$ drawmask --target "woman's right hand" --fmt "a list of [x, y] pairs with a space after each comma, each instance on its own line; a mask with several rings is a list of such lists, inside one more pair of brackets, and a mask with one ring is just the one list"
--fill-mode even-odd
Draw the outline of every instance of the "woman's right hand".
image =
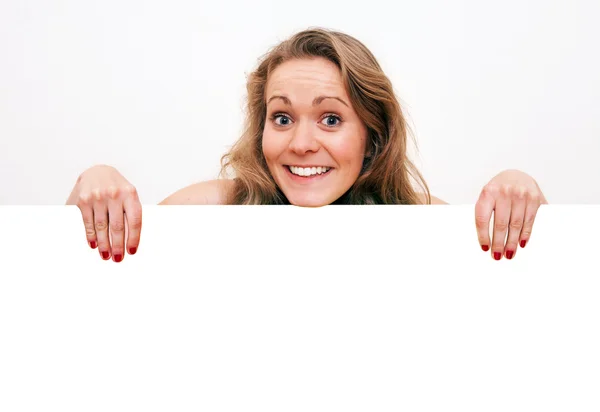
[[115, 168], [105, 165], [98, 165], [87, 170], [80, 175], [66, 205], [77, 205], [82, 214], [88, 243], [93, 250], [97, 247], [102, 259], [108, 260], [112, 257], [114, 262], [121, 262], [125, 255], [125, 250], [131, 255], [136, 254], [139, 244], [142, 222], [142, 207], [135, 187], [124, 178]]

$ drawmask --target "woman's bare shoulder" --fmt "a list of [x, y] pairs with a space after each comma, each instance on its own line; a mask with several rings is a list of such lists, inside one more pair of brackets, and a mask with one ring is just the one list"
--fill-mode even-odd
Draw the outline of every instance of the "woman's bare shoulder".
[[226, 200], [229, 192], [233, 187], [234, 181], [230, 179], [216, 179], [193, 184], [183, 188], [175, 192], [158, 204], [161, 205], [221, 205], [226, 204]]
[[[431, 204], [434, 205], [448, 205], [448, 203], [432, 195], [431, 196]], [[418, 193], [418, 195], [421, 201], [421, 204], [428, 204], [427, 201], [427, 195], [424, 193]]]

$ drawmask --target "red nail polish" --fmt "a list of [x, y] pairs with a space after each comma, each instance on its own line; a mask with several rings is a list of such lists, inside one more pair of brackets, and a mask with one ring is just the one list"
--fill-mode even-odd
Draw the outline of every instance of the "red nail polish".
[[506, 254], [507, 259], [512, 259], [514, 255], [514, 252], [509, 250], [508, 251], [507, 249]]
[[527, 242], [526, 240], [521, 240], [520, 244], [521, 248], [524, 248]]
[[120, 262], [122, 259], [123, 258], [121, 254], [115, 254], [114, 257], [114, 261], [116, 262]]
[[132, 247], [129, 249], [129, 253], [132, 255], [136, 253], [137, 249], [136, 247]]
[[94, 241], [91, 241], [89, 244], [92, 249], [96, 249], [97, 245], [98, 244]]
[[499, 260], [501, 259], [501, 255], [503, 255], [499, 252], [494, 252], [494, 258], [495, 260]]
[[489, 246], [487, 245], [481, 245], [482, 250], [485, 252], [487, 252], [489, 250]]
[[101, 254], [102, 258], [106, 260], [107, 259], [108, 259], [110, 255], [108, 251], [105, 251], [101, 252]]

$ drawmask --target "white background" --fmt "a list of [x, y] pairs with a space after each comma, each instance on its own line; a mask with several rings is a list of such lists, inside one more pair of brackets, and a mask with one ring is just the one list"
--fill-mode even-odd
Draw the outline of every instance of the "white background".
[[140, 251], [118, 263], [101, 260], [98, 251], [88, 248], [79, 210], [74, 206], [0, 206], [0, 411], [278, 411], [579, 411], [600, 411], [600, 328], [600, 289], [597, 230], [600, 225], [600, 206], [545, 205], [540, 208], [530, 243], [511, 260], [495, 261], [478, 246], [471, 205], [439, 207], [327, 207], [314, 209], [291, 207], [145, 207]]
[[140, 191], [142, 203], [154, 204], [185, 185], [217, 176], [220, 157], [241, 133], [245, 75], [255, 67], [258, 58], [277, 42], [302, 29], [317, 25], [344, 31], [364, 42], [377, 56], [398, 91], [419, 142], [420, 156], [417, 160], [434, 194], [451, 203], [474, 203], [482, 186], [498, 171], [517, 167], [535, 176], [551, 203], [600, 203], [600, 192], [596, 180], [600, 173], [600, 60], [598, 51], [600, 3], [592, 0], [482, 1], [471, 0], [381, 1], [352, 2], [342, 1], [153, 1], [1, 0], [0, 11], [0, 204], [64, 204], [78, 175], [93, 164], [106, 163], [117, 167]]

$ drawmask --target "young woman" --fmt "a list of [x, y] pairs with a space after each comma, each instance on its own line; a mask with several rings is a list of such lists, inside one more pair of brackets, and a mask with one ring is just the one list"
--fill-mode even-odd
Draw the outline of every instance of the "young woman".
[[[247, 113], [245, 133], [222, 158], [222, 171], [219, 179], [187, 186], [166, 198], [159, 204], [221, 204], [225, 205], [274, 204], [313, 207], [341, 204], [445, 204], [430, 194], [427, 184], [407, 155], [408, 134], [406, 121], [391, 84], [373, 55], [362, 43], [347, 34], [321, 29], [310, 29], [296, 34], [271, 50], [247, 80]], [[99, 164], [81, 174], [67, 202], [80, 208], [90, 246], [98, 249], [102, 258], [121, 262], [126, 252], [136, 253], [141, 233], [142, 209], [135, 188], [113, 167]], [[481, 248], [498, 261], [503, 256], [511, 260], [519, 246], [524, 247], [530, 237], [535, 216], [540, 205], [547, 202], [534, 179], [521, 171], [507, 170], [495, 176], [483, 189], [476, 205], [476, 228]], [[494, 213], [493, 235], [491, 240], [488, 227]]]

